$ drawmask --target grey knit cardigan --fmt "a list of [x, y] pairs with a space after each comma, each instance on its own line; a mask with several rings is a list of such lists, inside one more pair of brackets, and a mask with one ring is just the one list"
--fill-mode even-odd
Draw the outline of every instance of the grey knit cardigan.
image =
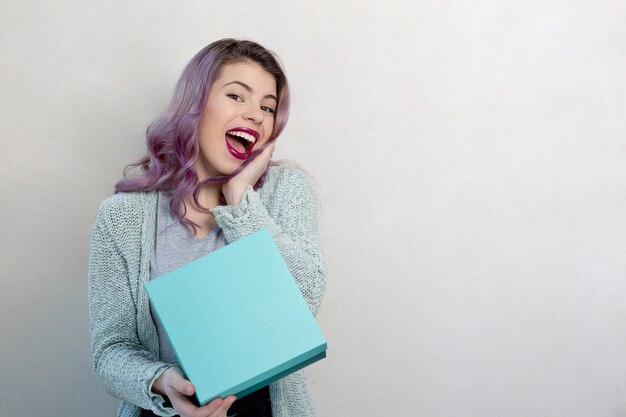
[[[151, 391], [153, 381], [172, 365], [160, 361], [157, 331], [150, 312], [149, 303], [143, 284], [149, 280], [150, 257], [155, 238], [156, 192], [120, 193], [108, 198], [101, 204], [93, 229], [89, 267], [89, 298], [93, 364], [101, 385], [112, 395], [122, 400], [117, 417], [138, 417], [142, 407], [162, 416], [174, 416], [176, 411], [164, 405], [164, 398]], [[305, 173], [290, 165], [271, 166], [263, 186], [256, 191], [249, 187], [238, 206], [220, 206], [213, 209], [217, 224], [223, 231], [227, 243], [233, 242], [267, 226], [313, 314], [317, 314], [326, 286], [326, 271], [322, 252], [320, 248], [317, 220], [317, 202], [310, 182]], [[314, 414], [304, 374], [300, 370], [270, 385], [273, 417], [306, 417]]]

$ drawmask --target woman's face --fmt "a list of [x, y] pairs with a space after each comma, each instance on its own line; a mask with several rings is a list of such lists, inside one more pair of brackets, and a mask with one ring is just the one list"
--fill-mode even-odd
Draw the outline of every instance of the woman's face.
[[276, 83], [274, 77], [255, 62], [247, 61], [224, 65], [220, 76], [213, 82], [198, 129], [199, 155], [194, 166], [200, 180], [217, 175], [230, 174], [248, 158], [252, 150], [264, 144], [272, 134], [274, 123], [274, 113], [277, 107]]

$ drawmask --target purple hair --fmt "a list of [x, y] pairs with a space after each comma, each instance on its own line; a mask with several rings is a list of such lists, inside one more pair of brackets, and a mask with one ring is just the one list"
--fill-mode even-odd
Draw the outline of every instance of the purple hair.
[[[185, 199], [192, 194], [195, 204], [203, 211], [209, 211], [198, 202], [198, 195], [202, 186], [209, 184], [224, 183], [237, 174], [280, 135], [288, 120], [290, 97], [286, 76], [275, 54], [255, 42], [231, 39], [223, 39], [212, 43], [198, 52], [186, 66], [176, 86], [172, 100], [167, 109], [151, 123], [147, 130], [147, 154], [136, 163], [128, 165], [124, 171], [124, 177], [115, 185], [115, 193], [134, 191], [160, 191], [172, 197], [170, 207], [182, 223], [190, 226], [195, 230], [197, 225], [184, 217], [186, 212]], [[248, 159], [236, 170], [231, 174], [211, 177], [199, 182], [194, 166], [199, 153], [197, 129], [208, 98], [209, 91], [213, 83], [220, 76], [223, 65], [251, 61], [257, 63], [275, 78], [278, 100], [272, 134], [265, 145], [253, 151]], [[130, 169], [140, 167], [140, 173], [132, 178], [127, 176]], [[266, 175], [267, 170], [255, 185], [255, 189], [260, 186]], [[225, 203], [222, 195], [220, 203]]]

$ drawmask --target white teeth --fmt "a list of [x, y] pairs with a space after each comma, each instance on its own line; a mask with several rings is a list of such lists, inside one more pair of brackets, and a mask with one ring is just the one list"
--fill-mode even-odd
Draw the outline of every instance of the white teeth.
[[254, 136], [250, 134], [240, 131], [228, 131], [227, 134], [240, 137], [251, 143], [255, 143], [256, 140]]

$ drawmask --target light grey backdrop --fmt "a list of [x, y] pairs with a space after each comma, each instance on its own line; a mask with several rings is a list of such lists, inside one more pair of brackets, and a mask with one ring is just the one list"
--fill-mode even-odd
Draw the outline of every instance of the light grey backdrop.
[[320, 416], [568, 416], [626, 416], [626, 4], [622, 1], [521, 1], [373, 2], [320, 0], [316, 2], [76, 1], [0, 1], [0, 254], [1, 258], [0, 325], [0, 409], [12, 416], [113, 416], [118, 403], [97, 385], [90, 360], [86, 277], [90, 232], [99, 202], [109, 195], [124, 166], [143, 153], [145, 127], [167, 104], [176, 79], [191, 56], [210, 41], [229, 36], [253, 39], [280, 53], [293, 87], [292, 117], [278, 147], [277, 156], [297, 160], [316, 176], [322, 203], [321, 226], [330, 275], [329, 289], [318, 319], [329, 340], [328, 359], [310, 368], [312, 390]]

